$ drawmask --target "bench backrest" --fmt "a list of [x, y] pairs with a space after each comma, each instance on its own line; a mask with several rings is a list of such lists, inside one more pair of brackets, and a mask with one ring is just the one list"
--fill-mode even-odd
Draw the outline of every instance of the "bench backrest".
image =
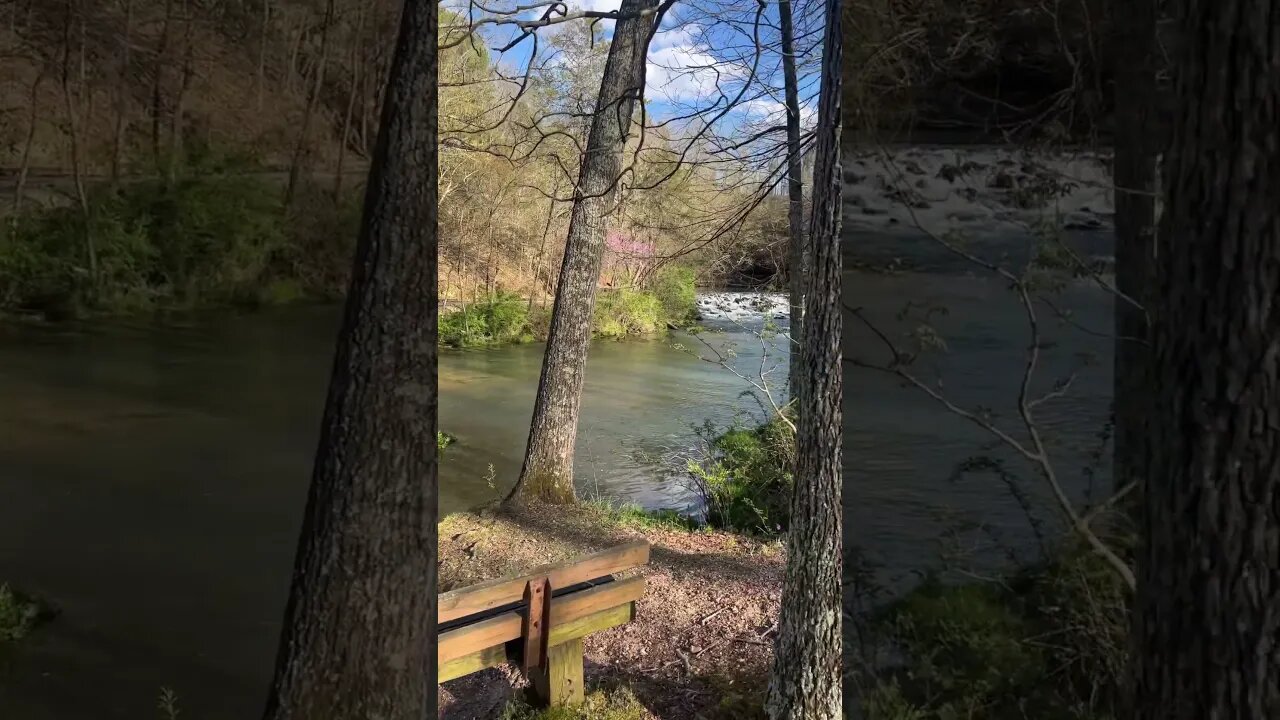
[[631, 621], [635, 602], [644, 593], [643, 577], [615, 578], [617, 574], [649, 563], [649, 543], [641, 540], [607, 549], [575, 560], [541, 566], [523, 574], [489, 581], [441, 594], [438, 599], [438, 682], [442, 682], [506, 662], [519, 662], [529, 668], [543, 662], [547, 648]]

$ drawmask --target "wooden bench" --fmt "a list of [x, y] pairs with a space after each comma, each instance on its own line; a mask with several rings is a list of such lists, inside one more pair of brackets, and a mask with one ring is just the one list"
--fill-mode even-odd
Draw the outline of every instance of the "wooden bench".
[[444, 593], [438, 596], [438, 682], [441, 683], [508, 662], [521, 668], [530, 679], [537, 699], [550, 706], [579, 704], [584, 700], [583, 673], [583, 638], [587, 635], [630, 622], [634, 617], [636, 601], [644, 594], [644, 577], [617, 578], [618, 573], [648, 564], [650, 543], [638, 540], [571, 561], [542, 566], [522, 575], [498, 579]]

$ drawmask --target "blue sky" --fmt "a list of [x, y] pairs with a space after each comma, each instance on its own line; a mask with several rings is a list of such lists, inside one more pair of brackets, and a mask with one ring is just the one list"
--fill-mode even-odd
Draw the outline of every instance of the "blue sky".
[[[743, 62], [751, 60], [746, 48], [750, 42], [751, 20], [757, 7], [754, 0], [679, 0], [665, 16], [662, 27], [649, 48], [646, 95], [651, 116], [658, 121], [710, 106], [721, 92], [732, 98], [749, 74]], [[776, 52], [764, 52], [756, 69], [758, 82], [748, 92], [749, 100], [729, 114], [717, 128], [721, 134], [736, 134], [761, 124], [776, 124], [785, 117], [781, 91], [781, 66]], [[801, 69], [801, 116], [806, 125], [811, 125], [816, 114], [817, 62], [820, 51], [815, 49], [810, 67]], [[506, 69], [524, 68], [534, 44], [528, 39], [503, 55], [500, 61]], [[768, 4], [760, 29], [764, 43], [777, 43], [777, 4]], [[569, 5], [570, 12], [581, 10], [610, 11], [618, 8], [621, 0], [572, 0]], [[797, 2], [797, 33], [808, 29], [812, 35], [799, 41], [803, 48], [819, 42], [821, 33], [813, 21], [806, 22], [800, 18], [808, 9]], [[514, 29], [489, 27], [485, 31], [490, 48], [505, 44], [515, 33]], [[446, 0], [446, 6], [465, 12], [466, 0]], [[601, 21], [601, 28], [607, 38], [612, 31], [612, 21]], [[558, 30], [554, 25], [538, 31], [544, 38]], [[541, 15], [542, 9], [524, 12], [523, 18], [530, 19]], [[505, 8], [515, 5], [510, 0], [502, 4], [485, 4], [490, 7]], [[777, 92], [761, 96], [766, 86], [777, 86]], [[738, 20], [735, 24], [716, 21], [730, 16]], [[814, 3], [806, 7], [820, 10], [821, 6]], [[539, 53], [545, 57], [543, 44]]]

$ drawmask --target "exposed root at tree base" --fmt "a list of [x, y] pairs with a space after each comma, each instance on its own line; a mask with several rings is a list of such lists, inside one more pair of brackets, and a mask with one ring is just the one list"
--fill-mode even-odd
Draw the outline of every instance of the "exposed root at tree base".
[[[652, 545], [650, 565], [641, 571], [648, 586], [632, 623], [588, 637], [585, 641], [585, 670], [587, 690], [624, 684], [632, 690], [652, 719], [663, 720], [727, 717], [751, 718], [761, 701], [771, 661], [785, 560], [782, 546], [720, 532], [688, 531], [633, 522], [592, 506], [553, 506], [526, 504], [518, 508], [451, 515], [440, 524], [440, 592], [498, 577], [521, 573], [542, 564], [571, 559], [636, 538], [646, 538]], [[528, 685], [517, 670], [505, 667], [488, 670], [444, 684], [440, 691], [440, 719], [477, 720], [499, 717], [505, 704]]]

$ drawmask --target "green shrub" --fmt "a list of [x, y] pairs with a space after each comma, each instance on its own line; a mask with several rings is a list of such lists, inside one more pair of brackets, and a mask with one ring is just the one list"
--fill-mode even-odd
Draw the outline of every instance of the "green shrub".
[[665, 330], [664, 312], [661, 303], [655, 295], [632, 288], [602, 289], [597, 299], [594, 317], [594, 335], [599, 338], [620, 339], [630, 336], [651, 335]]
[[[0, 229], [0, 310], [27, 310], [55, 317], [90, 312], [126, 314], [155, 309], [234, 304], [254, 305], [290, 302], [310, 297], [334, 298], [345, 292], [360, 215], [359, 194], [353, 191], [335, 203], [329, 190], [305, 183], [299, 188], [293, 209], [286, 218], [280, 187], [252, 175], [252, 160], [193, 146], [182, 175], [171, 185], [159, 179], [127, 184], [116, 190], [101, 185], [90, 192], [87, 216], [78, 205], [32, 208]], [[97, 273], [91, 271], [89, 245], [96, 251]]]
[[437, 431], [437, 449], [441, 454], [447, 448], [456, 442], [456, 438], [450, 434]]
[[1046, 562], [1022, 570], [1007, 580], [977, 580], [961, 584], [946, 584], [932, 577], [870, 619], [871, 633], [901, 654], [901, 666], [882, 672], [862, 701], [868, 720], [913, 720], [917, 718], [972, 718], [976, 720], [1001, 720], [1030, 717], [1046, 720], [1104, 720], [1116, 717], [1126, 657], [1129, 610], [1127, 588], [1111, 568], [1084, 545], [1073, 542], [1062, 547]]
[[488, 347], [532, 340], [533, 336], [529, 326], [528, 302], [517, 295], [501, 291], [486, 299], [473, 303], [463, 308], [443, 314], [440, 318], [438, 329], [440, 343], [450, 347], [463, 348]]
[[706, 506], [708, 524], [726, 530], [771, 536], [785, 531], [789, 523], [789, 506], [796, 447], [794, 433], [782, 418], [774, 417], [769, 422], [752, 429], [734, 428], [716, 437], [710, 444], [711, 455], [702, 462], [689, 461], [688, 471]]
[[26, 636], [45, 616], [46, 612], [37, 602], [14, 591], [6, 585], [0, 583], [0, 642], [16, 642]]
[[658, 300], [662, 308], [665, 320], [676, 325], [682, 325], [692, 322], [696, 314], [696, 289], [695, 285], [696, 275], [691, 267], [676, 265], [669, 265], [660, 269], [648, 283], [648, 289]]

